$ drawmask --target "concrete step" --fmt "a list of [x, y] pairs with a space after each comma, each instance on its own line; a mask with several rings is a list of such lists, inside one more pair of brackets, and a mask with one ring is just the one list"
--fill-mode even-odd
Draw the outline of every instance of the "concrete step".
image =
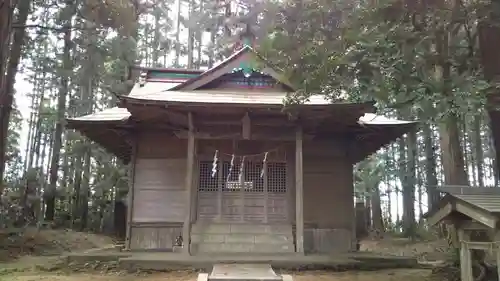
[[294, 244], [290, 242], [291, 243], [191, 243], [191, 249], [193, 253], [197, 253], [201, 254], [206, 253], [259, 253], [263, 254], [267, 253], [271, 254], [282, 253], [293, 253], [295, 250]]
[[270, 264], [216, 264], [213, 268], [211, 273], [207, 277], [207, 281], [275, 281], [281, 281], [283, 280], [282, 276], [276, 274], [272, 268]]

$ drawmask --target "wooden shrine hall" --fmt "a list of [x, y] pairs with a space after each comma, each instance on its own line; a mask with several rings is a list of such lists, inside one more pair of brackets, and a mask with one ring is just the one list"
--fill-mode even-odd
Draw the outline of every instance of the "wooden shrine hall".
[[415, 122], [394, 120], [375, 115], [374, 103], [331, 102], [322, 96], [312, 96], [303, 103], [285, 104], [285, 98], [296, 91], [295, 87], [278, 72], [271, 67], [250, 46], [245, 46], [214, 67], [205, 71], [172, 69], [145, 69], [129, 95], [119, 97], [119, 105], [93, 114], [67, 120], [67, 127], [77, 130], [130, 165], [126, 248], [137, 251], [178, 251], [191, 255], [218, 253], [252, 253], [259, 254], [348, 252], [356, 249], [355, 219], [353, 185], [353, 165], [414, 128]]

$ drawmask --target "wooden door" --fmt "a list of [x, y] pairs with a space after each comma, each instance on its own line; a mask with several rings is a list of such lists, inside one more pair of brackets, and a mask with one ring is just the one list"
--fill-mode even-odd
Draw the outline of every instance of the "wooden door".
[[266, 168], [264, 172], [262, 162], [255, 162], [219, 161], [214, 169], [213, 162], [205, 161], [200, 161], [199, 166], [198, 197], [198, 219], [202, 221], [208, 221], [234, 223], [283, 223], [288, 222], [288, 209], [286, 181], [286, 163], [266, 162]]

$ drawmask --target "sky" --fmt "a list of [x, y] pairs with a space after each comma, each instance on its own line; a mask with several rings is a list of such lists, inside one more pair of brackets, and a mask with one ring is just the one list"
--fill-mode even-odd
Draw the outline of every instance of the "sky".
[[22, 74], [18, 74], [16, 77], [15, 90], [16, 92], [15, 96], [15, 100], [17, 107], [20, 112], [23, 119], [22, 124], [22, 128], [20, 134], [20, 148], [23, 154], [25, 148], [27, 144], [27, 139], [29, 127], [28, 123], [31, 112], [30, 105], [31, 107], [31, 101], [28, 97], [28, 93], [32, 92], [32, 84], [26, 81], [26, 75]]

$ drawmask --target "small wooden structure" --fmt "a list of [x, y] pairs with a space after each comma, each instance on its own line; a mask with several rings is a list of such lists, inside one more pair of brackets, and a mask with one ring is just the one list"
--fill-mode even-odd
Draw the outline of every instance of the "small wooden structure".
[[67, 120], [68, 125], [100, 144], [130, 165], [130, 187], [128, 199], [127, 232], [126, 248], [133, 250], [170, 251], [180, 245], [182, 252], [188, 255], [206, 253], [319, 253], [346, 252], [356, 249], [355, 216], [352, 175], [354, 164], [415, 127], [415, 122], [388, 119], [374, 114], [375, 110], [373, 103], [360, 103], [332, 102], [321, 96], [313, 96], [307, 101], [284, 105], [284, 99], [295, 91], [293, 85], [271, 67], [250, 46], [244, 46], [229, 58], [207, 71], [168, 69], [144, 69], [141, 78], [128, 96], [121, 96], [119, 106], [89, 115]]
[[[460, 247], [460, 255], [461, 277], [461, 281], [473, 281], [471, 250], [496, 251], [497, 268], [500, 276], [500, 229], [499, 225], [500, 219], [500, 189], [496, 188], [449, 187], [443, 187], [438, 190], [446, 194], [435, 207], [424, 216], [429, 224], [432, 226], [442, 222], [453, 226], [457, 230]], [[486, 233], [490, 241], [489, 242], [475, 241], [471, 233], [477, 231], [481, 231]]]

